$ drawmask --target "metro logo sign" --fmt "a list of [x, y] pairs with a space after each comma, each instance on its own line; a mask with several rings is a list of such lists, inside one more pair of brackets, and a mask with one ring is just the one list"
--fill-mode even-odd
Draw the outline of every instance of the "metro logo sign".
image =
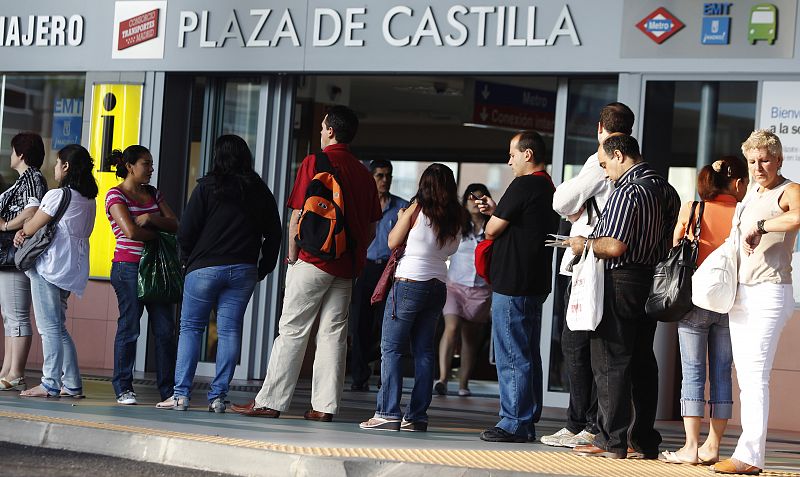
[[120, 22], [119, 26], [118, 41], [118, 50], [120, 51], [158, 37], [159, 15], [159, 9], [155, 9]]
[[636, 27], [655, 42], [661, 44], [676, 33], [685, 26], [685, 25], [662, 6], [648, 15], [637, 24]]

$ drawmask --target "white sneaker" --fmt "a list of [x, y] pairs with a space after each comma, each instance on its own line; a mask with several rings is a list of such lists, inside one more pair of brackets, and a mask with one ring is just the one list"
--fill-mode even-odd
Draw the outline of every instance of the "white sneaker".
[[117, 397], [117, 403], [125, 405], [133, 405], [137, 404], [136, 395], [133, 391], [124, 391], [121, 395]]
[[590, 433], [585, 430], [583, 430], [575, 435], [571, 437], [565, 437], [561, 439], [561, 446], [572, 448], [581, 445], [592, 445], [595, 435]]
[[575, 437], [575, 435], [566, 428], [563, 428], [551, 435], [543, 436], [540, 439], [541, 443], [549, 446], [564, 447], [564, 444], [562, 444], [562, 439]]

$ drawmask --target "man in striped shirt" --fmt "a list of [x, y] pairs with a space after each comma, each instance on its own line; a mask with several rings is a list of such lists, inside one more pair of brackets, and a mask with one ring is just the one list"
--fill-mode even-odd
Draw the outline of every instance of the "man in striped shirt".
[[[646, 318], [645, 305], [653, 278], [653, 268], [668, 252], [680, 205], [678, 193], [642, 159], [637, 141], [631, 136], [618, 133], [608, 137], [598, 149], [599, 162], [616, 186], [590, 238], [595, 255], [605, 260], [603, 319], [590, 338], [592, 365], [598, 393], [598, 432], [592, 445], [579, 446], [573, 449], [581, 454], [626, 459], [628, 448], [634, 448], [637, 456], [652, 459], [657, 458], [661, 436], [654, 428], [658, 396], [658, 368], [653, 349], [653, 343], [657, 323]], [[585, 237], [574, 237], [569, 240], [573, 252], [581, 255], [586, 243]], [[635, 418], [632, 423], [631, 399]]]

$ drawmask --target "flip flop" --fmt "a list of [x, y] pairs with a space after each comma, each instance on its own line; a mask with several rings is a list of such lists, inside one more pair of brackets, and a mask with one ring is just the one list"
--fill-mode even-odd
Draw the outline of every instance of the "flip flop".
[[72, 393], [68, 391], [65, 387], [62, 387], [62, 388], [59, 394], [60, 397], [65, 397], [75, 399], [81, 399], [85, 398], [85, 396], [82, 392]]
[[57, 394], [49, 394], [43, 386], [39, 385], [22, 392], [20, 394], [21, 397], [44, 398], [57, 398], [60, 396]]
[[697, 465], [699, 462], [696, 460], [693, 461], [689, 460], [685, 460], [678, 455], [677, 452], [669, 451], [663, 451], [662, 456], [664, 457], [663, 462], [674, 464], [678, 464]]

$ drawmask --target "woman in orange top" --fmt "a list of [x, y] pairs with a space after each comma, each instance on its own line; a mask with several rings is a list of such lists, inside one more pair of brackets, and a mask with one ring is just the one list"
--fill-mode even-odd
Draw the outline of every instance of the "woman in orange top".
[[[671, 463], [709, 464], [719, 461], [719, 445], [728, 421], [732, 414], [732, 387], [731, 372], [732, 354], [727, 314], [720, 314], [694, 306], [678, 324], [682, 371], [681, 407], [686, 437], [685, 445], [677, 451], [663, 451], [664, 460]], [[701, 224], [697, 266], [729, 236], [736, 204], [744, 198], [749, 180], [747, 168], [743, 161], [733, 156], [726, 156], [702, 168], [698, 177], [698, 194], [705, 203]], [[705, 408], [706, 358], [707, 354], [710, 386], [709, 412], [710, 420], [710, 431], [704, 444], [699, 446], [700, 427]], [[693, 239], [694, 220], [689, 226], [692, 201], [681, 209], [673, 238], [674, 244], [678, 243], [688, 228]], [[699, 205], [694, 215], [699, 213]]]

